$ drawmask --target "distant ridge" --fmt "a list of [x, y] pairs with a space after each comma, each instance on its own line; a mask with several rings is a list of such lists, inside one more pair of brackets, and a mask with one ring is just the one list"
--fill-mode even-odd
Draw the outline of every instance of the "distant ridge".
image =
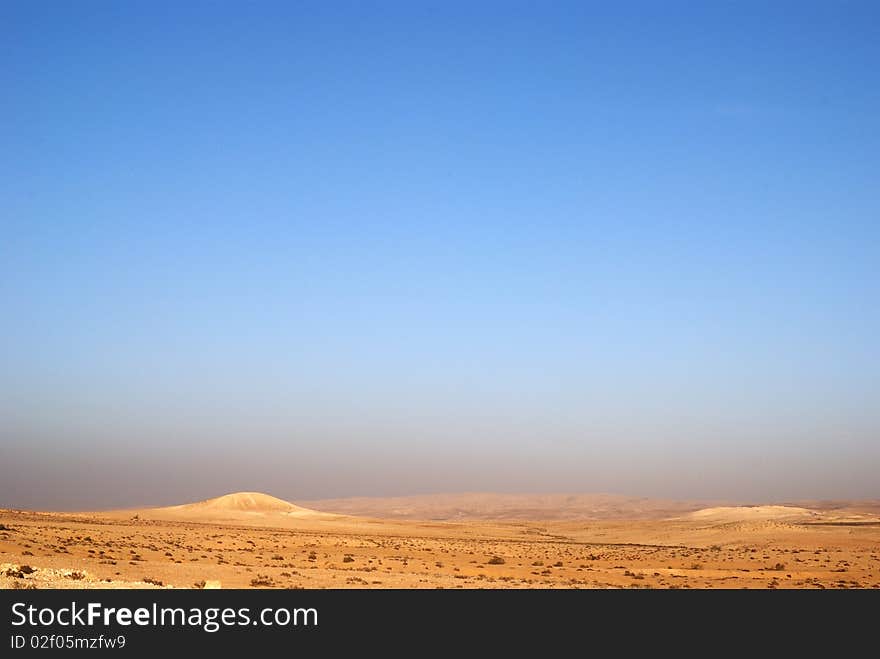
[[386, 497], [359, 497], [305, 501], [305, 505], [315, 509], [346, 515], [390, 519], [454, 521], [477, 520], [590, 520], [623, 519], [634, 520], [661, 519], [683, 515], [713, 504], [709, 502], [666, 500], [598, 493], [586, 494], [547, 493], [543, 494], [472, 492]]

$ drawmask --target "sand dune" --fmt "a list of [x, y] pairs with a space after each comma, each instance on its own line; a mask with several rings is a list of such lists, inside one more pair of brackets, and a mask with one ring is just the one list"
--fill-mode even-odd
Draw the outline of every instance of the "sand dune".
[[763, 521], [770, 520], [803, 520], [820, 516], [818, 512], [801, 507], [776, 505], [761, 505], [757, 506], [736, 506], [704, 508], [690, 513], [684, 517], [694, 520], [717, 522]]
[[335, 516], [299, 506], [290, 502], [260, 492], [237, 492], [198, 502], [132, 512], [139, 515], [160, 519], [167, 519], [171, 518], [210, 522], [223, 520], [244, 521], [253, 520], [293, 518], [327, 518]]
[[303, 511], [307, 510], [287, 501], [260, 492], [237, 492], [198, 502], [169, 507], [177, 510], [206, 511], [210, 512], [225, 511], [268, 512], [280, 512]]

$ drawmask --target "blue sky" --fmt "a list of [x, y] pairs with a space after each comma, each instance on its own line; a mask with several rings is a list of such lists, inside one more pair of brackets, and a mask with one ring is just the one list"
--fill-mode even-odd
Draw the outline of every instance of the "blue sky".
[[615, 492], [656, 496], [762, 499], [880, 496], [880, 304], [880, 50], [877, 3], [546, 3], [317, 3], [9, 2], [2, 5], [0, 249], [0, 440], [4, 444], [0, 504], [62, 507], [169, 502], [251, 488], [290, 498], [473, 490]]

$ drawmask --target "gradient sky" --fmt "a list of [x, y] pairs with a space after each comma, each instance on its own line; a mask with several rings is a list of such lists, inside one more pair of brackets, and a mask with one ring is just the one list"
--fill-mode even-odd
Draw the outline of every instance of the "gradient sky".
[[86, 2], [2, 2], [0, 22], [0, 506], [67, 508], [173, 503], [256, 489], [289, 499], [463, 491], [564, 491], [751, 500], [880, 496], [880, 8], [876, 2], [453, 3]]

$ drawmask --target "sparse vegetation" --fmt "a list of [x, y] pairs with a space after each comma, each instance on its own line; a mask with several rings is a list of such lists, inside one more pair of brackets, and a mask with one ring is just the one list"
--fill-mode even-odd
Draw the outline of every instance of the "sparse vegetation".
[[271, 576], [259, 574], [249, 582], [252, 587], [273, 587], [275, 584], [274, 580]]
[[[645, 536], [641, 523], [630, 531], [617, 521], [609, 534], [598, 521], [585, 528], [548, 522], [539, 528], [525, 521], [517, 538], [471, 523], [461, 535], [451, 526], [434, 535], [429, 526], [420, 526], [417, 534], [388, 536], [366, 526], [353, 532], [347, 525], [336, 529], [332, 523], [288, 527], [166, 524], [152, 519], [141, 526], [130, 524], [130, 516], [94, 520], [58, 517], [48, 524], [42, 514], [0, 513], [5, 530], [14, 522], [16, 533], [0, 532], [7, 560], [22, 561], [35, 553], [40, 568], [10, 563], [0, 564], [0, 588], [54, 588], [81, 585], [112, 588], [165, 586], [164, 578], [196, 588], [310, 588], [369, 587], [380, 581], [391, 587], [440, 588], [477, 588], [497, 586], [508, 588], [731, 588], [880, 588], [875, 569], [880, 556], [876, 526], [831, 536], [827, 527], [820, 537], [807, 528], [794, 535], [781, 526], [777, 536], [743, 541], [743, 536], [727, 536], [720, 526], [712, 539], [719, 544], [699, 546], [687, 527], [665, 530], [664, 521], [650, 522]], [[365, 572], [380, 572], [375, 579], [367, 580]], [[662, 545], [645, 538], [663, 536]], [[164, 572], [153, 572], [151, 565], [162, 565]]]

